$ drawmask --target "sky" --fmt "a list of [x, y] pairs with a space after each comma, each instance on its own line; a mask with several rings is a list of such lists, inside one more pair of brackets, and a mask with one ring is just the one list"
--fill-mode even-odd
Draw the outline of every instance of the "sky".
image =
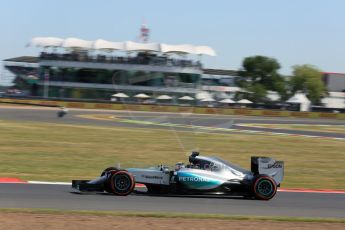
[[[145, 21], [151, 30], [150, 42], [158, 42], [176, 44], [208, 45], [216, 51], [217, 57], [202, 57], [205, 68], [239, 69], [245, 57], [256, 55], [263, 55], [276, 58], [282, 66], [280, 73], [285, 74], [291, 74], [291, 66], [299, 64], [310, 64], [314, 65], [323, 71], [345, 73], [345, 0], [187, 0], [175, 0], [171, 1], [155, 0], [118, 0], [5, 0], [0, 0], [0, 60], [23, 55], [35, 55], [39, 54], [39, 48], [25, 47], [32, 37], [45, 36], [52, 36], [64, 38], [75, 37], [87, 40], [95, 40], [99, 38], [112, 41], [134, 41], [138, 38], [140, 25]], [[0, 70], [0, 80], [4, 72]]]

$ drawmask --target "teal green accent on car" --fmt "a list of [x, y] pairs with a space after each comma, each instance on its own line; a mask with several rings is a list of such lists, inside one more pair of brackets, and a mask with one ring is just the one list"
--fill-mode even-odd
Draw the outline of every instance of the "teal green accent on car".
[[178, 172], [177, 175], [177, 181], [182, 184], [186, 186], [191, 189], [212, 189], [217, 187], [222, 184], [223, 184], [223, 181], [222, 180], [218, 180], [214, 178], [208, 177], [209, 176], [198, 175], [194, 173], [184, 172]]

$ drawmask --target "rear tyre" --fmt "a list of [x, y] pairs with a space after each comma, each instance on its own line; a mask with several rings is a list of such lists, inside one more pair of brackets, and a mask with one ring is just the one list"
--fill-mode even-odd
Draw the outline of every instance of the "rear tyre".
[[134, 178], [131, 174], [126, 171], [122, 170], [121, 170], [112, 174], [109, 180], [110, 180], [110, 187], [112, 191], [115, 195], [123, 196], [127, 196], [128, 195], [134, 190], [135, 184]]
[[253, 190], [254, 196], [256, 199], [263, 200], [269, 200], [274, 197], [277, 191], [277, 186], [275, 182], [271, 177], [263, 175], [260, 175], [256, 177], [253, 184]]

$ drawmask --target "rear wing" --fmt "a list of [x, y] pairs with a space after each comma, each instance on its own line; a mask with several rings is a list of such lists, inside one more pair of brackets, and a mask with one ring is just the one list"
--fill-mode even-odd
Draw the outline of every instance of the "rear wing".
[[263, 174], [267, 175], [273, 178], [277, 184], [278, 185], [283, 181], [284, 173], [284, 162], [282, 161], [277, 161], [272, 158], [266, 157], [260, 157], [252, 156], [251, 159], [251, 171], [255, 174], [253, 175]]

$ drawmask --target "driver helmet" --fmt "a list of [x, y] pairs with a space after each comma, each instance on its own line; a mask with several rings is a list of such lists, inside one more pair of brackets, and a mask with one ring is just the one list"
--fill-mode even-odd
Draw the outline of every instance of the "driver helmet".
[[185, 163], [179, 162], [175, 164], [175, 171], [181, 170], [180, 169], [185, 167], [184, 164]]

